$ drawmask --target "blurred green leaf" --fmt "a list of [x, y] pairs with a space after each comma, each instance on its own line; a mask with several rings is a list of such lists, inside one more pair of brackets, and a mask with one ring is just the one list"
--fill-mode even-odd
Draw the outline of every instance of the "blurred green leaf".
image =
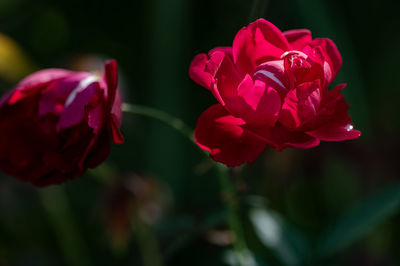
[[391, 216], [400, 208], [400, 184], [397, 183], [389, 186], [352, 209], [337, 220], [333, 225], [323, 236], [317, 246], [317, 253], [319, 257], [327, 257], [341, 250], [358, 240]]
[[79, 231], [70, 206], [67, 196], [62, 188], [53, 186], [53, 187], [41, 189], [39, 193], [42, 200], [44, 209], [49, 219], [49, 221], [59, 242], [60, 247], [64, 253], [67, 265], [72, 266], [88, 266], [92, 265], [88, 256], [88, 250]]
[[260, 262], [256, 260], [254, 256], [250, 251], [246, 249], [241, 251], [240, 253], [239, 251], [232, 249], [230, 249], [225, 252], [223, 259], [225, 263], [231, 266], [238, 266], [242, 265], [251, 266], [268, 266], [264, 263]]
[[301, 265], [309, 253], [309, 243], [303, 235], [291, 225], [278, 213], [266, 207], [262, 198], [256, 197], [252, 197], [248, 200], [251, 207], [248, 212], [248, 216], [256, 234], [262, 244], [274, 253], [278, 260], [285, 265], [293, 266], [296, 265]]

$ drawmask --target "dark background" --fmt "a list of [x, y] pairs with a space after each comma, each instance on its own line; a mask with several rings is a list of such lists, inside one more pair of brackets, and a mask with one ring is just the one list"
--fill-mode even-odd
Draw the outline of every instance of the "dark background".
[[[349, 1], [287, 0], [277, 1], [201, 0], [92, 1], [0, 0], [0, 85], [3, 93], [14, 85], [25, 75], [40, 68], [55, 67], [100, 71], [103, 59], [116, 58], [120, 69], [120, 88], [126, 102], [158, 108], [182, 119], [193, 129], [200, 113], [216, 101], [210, 93], [190, 80], [187, 73], [191, 59], [198, 53], [207, 51], [216, 46], [230, 46], [237, 30], [259, 17], [267, 19], [283, 31], [295, 28], [309, 28], [315, 37], [329, 37], [336, 43], [343, 58], [343, 66], [335, 82], [349, 84], [343, 93], [350, 106], [350, 113], [356, 128], [362, 131], [361, 139], [337, 143], [324, 143], [310, 150], [285, 149], [282, 153], [269, 149], [254, 163], [232, 171], [241, 190], [242, 214], [249, 245], [259, 265], [400, 265], [399, 228], [400, 191], [398, 187], [400, 142], [399, 73], [400, 21], [395, 1]], [[202, 154], [188, 141], [167, 126], [143, 117], [125, 114], [122, 130], [127, 142], [121, 146], [114, 146], [106, 164], [82, 178], [58, 187], [41, 190], [4, 175], [0, 177], [0, 265], [141, 265], [143, 254], [141, 232], [151, 233], [143, 238], [156, 240], [166, 265], [227, 265], [231, 247], [216, 174]], [[289, 241], [294, 248], [265, 243], [255, 229], [248, 211], [258, 205], [263, 197], [263, 210], [273, 214], [290, 227], [286, 233], [292, 240], [301, 236], [302, 241]], [[318, 248], [343, 214], [351, 212], [338, 230], [351, 239], [334, 239], [323, 255], [318, 255]], [[144, 210], [151, 212], [154, 217], [145, 223], [146, 231], [132, 217]], [[133, 192], [127, 188], [130, 179], [143, 184], [146, 189]], [[291, 249], [299, 258], [297, 263], [287, 259]]]

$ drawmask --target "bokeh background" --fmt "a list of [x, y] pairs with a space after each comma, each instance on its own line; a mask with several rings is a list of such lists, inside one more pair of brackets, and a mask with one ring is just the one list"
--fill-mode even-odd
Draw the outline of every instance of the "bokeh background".
[[[287, 149], [283, 152], [267, 149], [255, 163], [232, 170], [232, 177], [240, 192], [240, 210], [251, 255], [247, 265], [336, 265], [391, 266], [400, 265], [400, 212], [399, 158], [400, 142], [399, 71], [400, 21], [394, 0], [354, 1], [283, 0], [279, 1], [205, 0], [133, 0], [129, 1], [49, 0], [0, 0], [0, 88], [2, 93], [11, 88], [25, 75], [42, 68], [61, 67], [79, 70], [100, 71], [105, 58], [116, 58], [120, 68], [120, 88], [126, 102], [154, 107], [180, 118], [193, 128], [199, 114], [216, 101], [211, 94], [191, 81], [187, 74], [191, 59], [198, 53], [207, 51], [216, 46], [230, 46], [237, 30], [259, 17], [269, 20], [281, 29], [309, 28], [315, 37], [329, 37], [335, 41], [344, 59], [341, 71], [335, 82], [349, 84], [343, 93], [351, 107], [350, 112], [356, 128], [362, 131], [361, 139], [338, 143], [324, 143], [310, 150]], [[166, 265], [236, 265], [232, 248], [234, 237], [227, 227], [225, 209], [216, 172], [203, 154], [186, 139], [162, 123], [126, 113], [123, 120], [124, 146], [114, 146], [107, 162], [80, 179], [55, 187], [40, 189], [0, 174], [0, 266], [52, 266], [135, 265], [160, 266], [160, 260]]]

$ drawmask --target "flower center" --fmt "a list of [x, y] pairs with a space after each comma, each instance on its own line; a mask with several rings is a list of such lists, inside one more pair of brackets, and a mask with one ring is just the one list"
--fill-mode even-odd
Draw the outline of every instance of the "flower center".
[[284, 60], [284, 65], [285, 71], [289, 71], [295, 74], [300, 71], [302, 71], [307, 70], [311, 68], [311, 64], [308, 61], [309, 57], [304, 53], [300, 51], [292, 50], [293, 51], [288, 51], [282, 54], [280, 58]]

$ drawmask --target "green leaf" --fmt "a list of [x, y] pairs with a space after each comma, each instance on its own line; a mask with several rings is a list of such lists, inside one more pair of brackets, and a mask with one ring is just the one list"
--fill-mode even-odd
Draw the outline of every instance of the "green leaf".
[[337, 220], [323, 236], [317, 246], [317, 253], [319, 257], [327, 257], [341, 250], [360, 239], [391, 216], [396, 213], [400, 206], [400, 184], [396, 183], [387, 187], [380, 192], [361, 203], [350, 210]]
[[309, 244], [305, 237], [296, 229], [291, 225], [277, 212], [265, 207], [262, 198], [252, 196], [249, 202], [251, 206], [249, 209], [248, 216], [259, 241], [269, 250], [273, 252], [276, 257], [283, 265], [294, 266], [302, 264], [309, 253]]

